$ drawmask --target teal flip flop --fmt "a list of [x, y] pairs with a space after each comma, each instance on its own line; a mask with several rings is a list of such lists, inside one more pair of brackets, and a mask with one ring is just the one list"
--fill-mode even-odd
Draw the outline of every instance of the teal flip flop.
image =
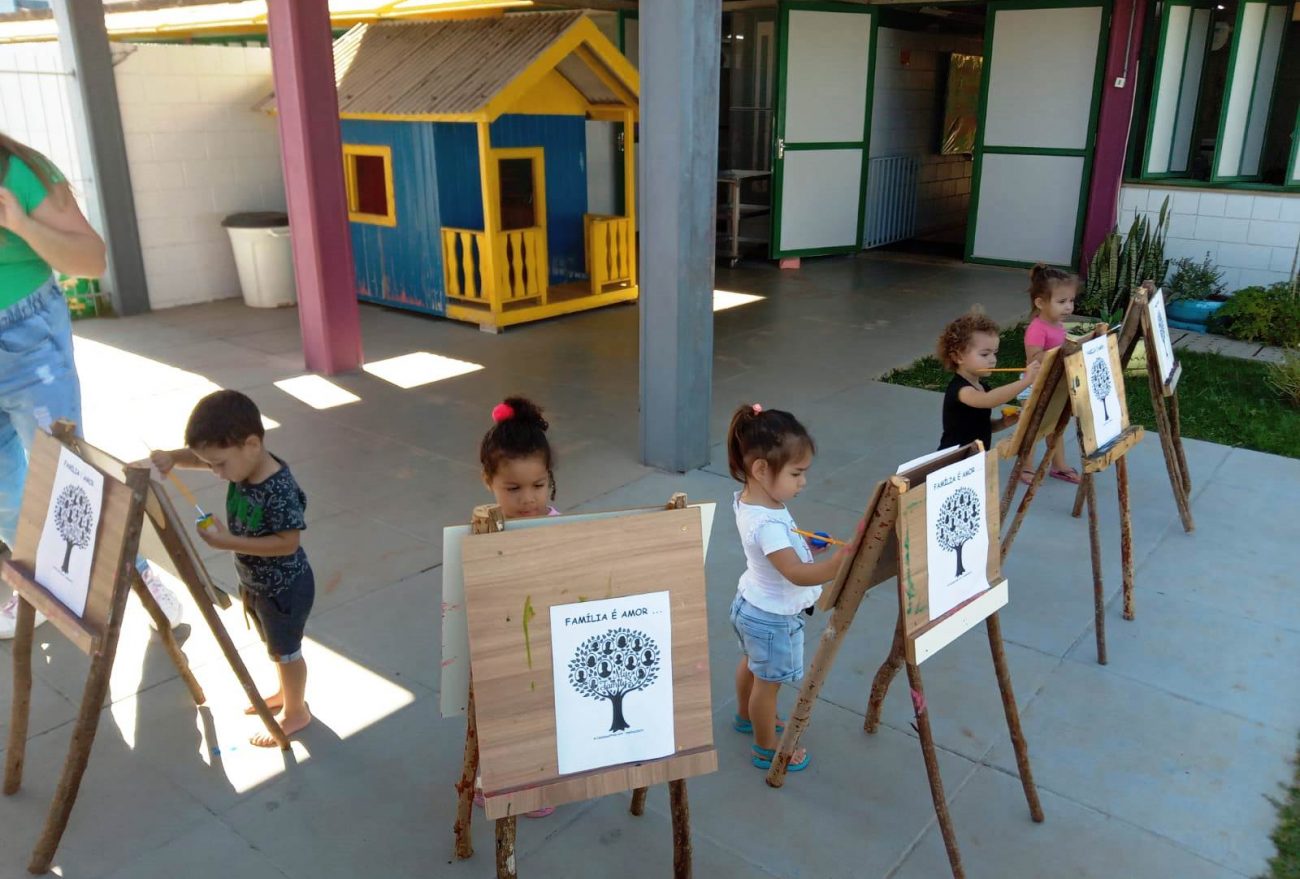
[[[753, 729], [752, 720], [741, 718], [737, 713], [733, 717], [733, 729], [738, 732], [744, 734], [753, 734]], [[775, 729], [778, 735], [782, 734], [784, 730], [784, 725], [781, 718], [778, 717]]]
[[[765, 749], [753, 744], [751, 761], [755, 767], [764, 770], [770, 769], [776, 754], [775, 749]], [[794, 772], [802, 771], [810, 764], [811, 754], [805, 750], [804, 759], [798, 762], [790, 762], [787, 767], [787, 771]]]

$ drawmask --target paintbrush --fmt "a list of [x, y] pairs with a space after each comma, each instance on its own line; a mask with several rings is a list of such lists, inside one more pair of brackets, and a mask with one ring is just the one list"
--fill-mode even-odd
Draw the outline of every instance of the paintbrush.
[[823, 533], [818, 533], [810, 532], [798, 529], [791, 529], [797, 534], [803, 536], [816, 543], [840, 545], [842, 546], [847, 545], [845, 542], [831, 537]]
[[[201, 530], [211, 526], [215, 521], [213, 516], [202, 509], [193, 493], [179, 478], [173, 469], [168, 472], [167, 477], [189, 503], [194, 506], [198, 514], [197, 527]], [[154, 450], [146, 441], [145, 445], [151, 456]]]

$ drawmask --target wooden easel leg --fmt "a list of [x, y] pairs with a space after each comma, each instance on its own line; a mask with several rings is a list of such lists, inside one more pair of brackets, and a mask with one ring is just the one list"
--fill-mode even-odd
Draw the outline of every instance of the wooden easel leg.
[[90, 755], [109, 685], [117, 643], [117, 632], [113, 631], [108, 637], [104, 652], [93, 658], [90, 671], [72, 736], [68, 754], [44, 828], [30, 859], [28, 870], [34, 874], [44, 874], [48, 871], [55, 852], [66, 829]]
[[[1001, 557], [1005, 559], [1032, 502], [1039, 488], [1042, 484], [1050, 467], [1057, 443], [1062, 440], [1057, 436], [1056, 441], [1050, 444], [1048, 449], [1039, 465], [1034, 471], [1034, 475], [1017, 509], [1015, 517], [1009, 524], [1003, 537], [1000, 551]], [[1018, 481], [1021, 471], [1017, 470], [1014, 476]]]
[[1094, 594], [1094, 622], [1098, 663], [1103, 665], [1107, 664], [1105, 629], [1105, 599], [1102, 575], [1100, 538], [1094, 479], [1092, 473], [1084, 473], [1080, 487], [1084, 493], [1087, 507]]
[[495, 821], [496, 847], [496, 871], [497, 879], [517, 879], [515, 849], [517, 820], [515, 816], [504, 817]]
[[1027, 743], [1023, 733], [1006, 658], [998, 613], [994, 613], [986, 619], [986, 627], [994, 665], [1010, 735], [1017, 762], [1019, 774], [1033, 821], [1040, 823], [1045, 819], [1032, 773], [1032, 769], [1029, 760]]
[[1085, 502], [1085, 490], [1081, 480], [1081, 482], [1076, 489], [1076, 495], [1071, 514], [1073, 518], [1080, 518]]
[[1128, 471], [1126, 457], [1119, 457], [1115, 463], [1120, 513], [1123, 610], [1124, 620], [1133, 620], [1135, 615], [1134, 606], [1134, 569]]
[[16, 612], [16, 625], [12, 651], [13, 673], [13, 691], [11, 717], [7, 748], [3, 793], [8, 796], [17, 793], [21, 785], [25, 760], [25, 750], [29, 723], [32, 682], [32, 650], [35, 610], [24, 598], [18, 597]]
[[199, 683], [190, 669], [187, 658], [175, 638], [168, 619], [147, 587], [138, 571], [134, 571], [132, 578], [132, 587], [147, 612], [153, 621], [164, 647], [189, 691], [196, 705], [203, 705], [206, 701], [206, 697]]
[[692, 844], [690, 828], [690, 814], [685, 780], [676, 780], [668, 782], [673, 840], [673, 879], [689, 879], [692, 875]]
[[914, 693], [920, 696], [919, 701], [914, 695], [914, 705], [920, 704], [915, 713], [917, 731], [919, 736], [936, 814], [944, 841], [954, 879], [965, 879], [954, 830], [947, 806], [929, 719], [928, 708], [924, 702], [923, 684], [918, 666], [906, 663], [910, 685]]
[[[1153, 402], [1161, 445], [1172, 490], [1182, 524], [1186, 533], [1194, 531], [1195, 526], [1190, 507], [1190, 481], [1186, 469], [1186, 462], [1181, 441], [1173, 424], [1172, 412], [1166, 410], [1166, 402], [1164, 398], [1156, 398]], [[1176, 404], [1176, 396], [1168, 398], [1171, 410]]]
[[1178, 395], [1175, 391], [1168, 399], [1168, 411], [1173, 443], [1175, 449], [1179, 472], [1184, 492], [1190, 501], [1190, 496], [1192, 489], [1192, 482], [1181, 437], [1181, 425]]
[[878, 731], [884, 700], [891, 684], [904, 662], [905, 654], [903, 627], [903, 622], [900, 616], [890, 651], [886, 659], [877, 672], [873, 679], [864, 726], [865, 733], [872, 734]]
[[1009, 475], [1000, 504], [1000, 520], [1004, 522], [1014, 500], [1017, 489], [1020, 483], [1020, 474], [1032, 459], [1030, 453], [1022, 452], [1016, 456], [1014, 466]]
[[465, 860], [473, 855], [473, 847], [471, 829], [474, 794], [477, 780], [479, 756], [474, 691], [470, 682], [467, 711], [467, 725], [461, 778], [456, 785], [458, 799], [456, 818], [454, 826], [455, 854], [457, 859]]
[[269, 733], [275, 740], [282, 750], [289, 750], [290, 744], [279, 723], [265, 702], [214, 607], [210, 598], [202, 587], [184, 578], [186, 585], [204, 620], [241, 685], [251, 705]]
[[634, 789], [630, 807], [630, 813], [635, 816], [642, 816], [644, 813], [646, 800], [648, 789], [643, 787]]

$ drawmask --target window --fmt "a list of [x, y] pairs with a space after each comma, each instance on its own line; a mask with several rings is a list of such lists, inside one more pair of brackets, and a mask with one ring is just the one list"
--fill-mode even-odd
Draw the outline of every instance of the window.
[[1300, 7], [1291, 0], [1165, 0], [1159, 11], [1158, 44], [1152, 78], [1144, 146], [1138, 167], [1141, 178], [1259, 186], [1300, 186], [1300, 169], [1294, 141], [1300, 138]]
[[345, 144], [343, 148], [345, 180], [349, 217], [354, 222], [391, 226], [396, 226], [396, 212], [393, 191], [392, 162], [392, 152], [389, 146], [377, 146]]

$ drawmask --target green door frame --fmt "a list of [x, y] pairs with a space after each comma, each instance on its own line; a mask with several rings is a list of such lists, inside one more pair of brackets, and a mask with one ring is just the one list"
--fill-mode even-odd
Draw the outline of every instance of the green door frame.
[[[776, 122], [773, 128], [773, 177], [770, 258], [798, 257], [854, 253], [861, 249], [865, 212], [877, 46], [878, 18], [874, 7], [837, 2], [821, 2], [817, 0], [781, 0], [777, 28], [777, 60]], [[789, 17], [790, 11], [819, 11], [870, 15], [869, 57], [863, 137], [861, 141], [831, 142], [785, 142], [787, 94]], [[782, 251], [780, 245], [784, 183], [784, 152], [799, 151], [860, 148], [862, 152], [857, 228], [854, 242], [850, 246], [818, 247]]]
[[[1084, 222], [1092, 168], [1106, 57], [1109, 44], [1109, 29], [1112, 6], [1111, 0], [991, 0], [988, 7], [984, 47], [985, 62], [983, 66], [972, 184], [966, 235], [965, 260], [971, 263], [1027, 268], [1037, 262], [973, 257], [983, 159], [985, 154], [1003, 154], [1083, 157], [1084, 161], [1077, 207], [1071, 266], [1079, 264]], [[989, 88], [993, 64], [993, 39], [997, 12], [1014, 10], [1077, 8], [1075, 7], [1098, 7], [1102, 8], [1088, 129], [1088, 140], [1084, 147], [1076, 149], [986, 146], [984, 142]]]

